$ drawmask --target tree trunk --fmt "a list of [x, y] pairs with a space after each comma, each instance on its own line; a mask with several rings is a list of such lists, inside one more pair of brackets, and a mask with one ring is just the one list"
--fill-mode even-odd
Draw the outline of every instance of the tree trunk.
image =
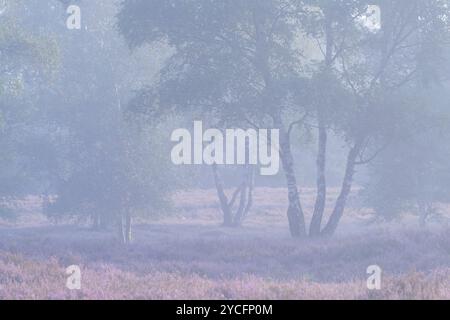
[[[315, 205], [313, 214], [310, 226], [310, 236], [315, 237], [320, 235], [323, 216], [325, 208], [326, 202], [327, 191], [326, 186], [326, 172], [325, 174], [326, 166], [327, 134], [327, 130], [322, 120], [319, 121], [319, 140], [317, 162], [317, 193]], [[319, 120], [321, 116], [319, 115]]]
[[119, 239], [122, 244], [130, 244], [132, 240], [132, 218], [131, 213], [128, 209], [127, 212], [120, 215], [118, 223]]
[[[319, 133], [318, 142], [318, 150], [316, 163], [317, 169], [317, 178], [316, 182], [317, 190], [316, 199], [310, 227], [310, 236], [315, 237], [319, 236], [321, 231], [323, 217], [326, 205], [327, 192], [326, 175], [326, 162], [328, 137], [325, 112], [326, 112], [327, 108], [331, 108], [332, 104], [329, 97], [325, 94], [324, 106], [318, 106], [317, 111], [318, 129]], [[333, 22], [333, 12], [329, 5], [325, 5], [324, 10], [325, 20], [325, 34], [326, 40], [324, 73], [325, 77], [325, 88], [329, 88], [329, 83], [332, 72], [334, 45]]]
[[248, 193], [246, 206], [244, 210], [244, 217], [247, 216], [251, 209], [253, 204], [253, 198], [254, 180], [254, 176], [255, 168], [252, 166], [250, 166], [248, 170], [248, 178], [247, 176], [248, 182]]
[[296, 177], [295, 174], [293, 158], [290, 143], [290, 138], [288, 134], [285, 130], [280, 129], [280, 154], [287, 183], [289, 207], [287, 213], [290, 232], [293, 237], [300, 238], [306, 237], [306, 229], [304, 215], [300, 200]]
[[127, 210], [125, 218], [125, 242], [126, 244], [130, 244], [132, 241], [132, 218], [130, 210]]
[[335, 232], [341, 219], [344, 212], [345, 206], [351, 191], [355, 169], [356, 163], [356, 159], [360, 151], [360, 144], [356, 144], [350, 151], [348, 155], [345, 174], [342, 185], [340, 193], [336, 201], [334, 209], [330, 218], [326, 226], [322, 232], [323, 236], [332, 236]]
[[122, 244], [126, 244], [125, 233], [125, 227], [124, 218], [122, 214], [119, 216], [118, 223], [118, 236], [119, 240]]
[[237, 227], [242, 225], [241, 224], [243, 219], [244, 213], [245, 207], [246, 209], [247, 195], [247, 186], [245, 182], [240, 192], [240, 197], [239, 206], [234, 217], [233, 221], [233, 225]]
[[[243, 182], [234, 192], [231, 200], [229, 201], [224, 189], [223, 183], [218, 172], [217, 166], [213, 165], [213, 173], [217, 192], [222, 212], [224, 217], [224, 221], [223, 225], [227, 227], [238, 227], [242, 225], [242, 222], [249, 212], [253, 203], [253, 180], [254, 170], [253, 166], [247, 166]], [[239, 205], [236, 213], [233, 212], [234, 204], [239, 196]]]
[[233, 224], [232, 212], [229, 206], [228, 199], [225, 193], [223, 183], [220, 177], [217, 169], [217, 165], [213, 165], [212, 167], [213, 169], [213, 173], [216, 189], [218, 196], [221, 208], [222, 214], [223, 212], [223, 225], [227, 227], [231, 227]]
[[247, 165], [245, 171], [244, 180], [241, 191], [240, 198], [239, 206], [234, 218], [234, 226], [240, 226], [250, 210], [253, 202], [253, 174], [254, 170], [253, 166]]

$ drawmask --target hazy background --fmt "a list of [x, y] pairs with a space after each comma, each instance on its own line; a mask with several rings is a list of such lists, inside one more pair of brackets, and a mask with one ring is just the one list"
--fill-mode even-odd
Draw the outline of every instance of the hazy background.
[[[328, 0], [123, 0], [0, 0], [0, 298], [5, 299], [424, 299], [450, 299], [450, 143], [450, 101], [449, 86], [450, 53], [449, 0], [394, 0], [352, 1]], [[178, 127], [192, 130], [194, 121], [203, 121], [205, 128], [279, 129], [281, 165], [278, 176], [260, 176], [257, 166], [173, 166], [170, 136]], [[383, 271], [381, 291], [367, 289], [367, 267], [377, 264]], [[77, 264], [82, 272], [82, 290], [68, 290], [66, 267]], [[66, 9], [73, 4], [81, 9], [81, 28], [71, 30], [67, 24], [73, 16]]]

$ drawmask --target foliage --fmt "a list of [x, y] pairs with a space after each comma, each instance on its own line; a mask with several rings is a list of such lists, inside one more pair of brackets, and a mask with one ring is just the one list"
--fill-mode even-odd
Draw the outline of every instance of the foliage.
[[[24, 168], [29, 162], [23, 149], [24, 146], [30, 138], [27, 123], [36, 113], [28, 99], [37, 83], [48, 79], [58, 67], [58, 47], [54, 39], [50, 35], [37, 33], [29, 30], [17, 16], [17, 12], [12, 8], [20, 5], [9, 1], [3, 1], [0, 5], [1, 12], [0, 17], [0, 143], [2, 150], [2, 155], [0, 159], [0, 178], [2, 182], [0, 193], [1, 197], [22, 195], [28, 189], [24, 186], [31, 181]], [[0, 216], [13, 217], [12, 209], [2, 208]]]
[[402, 120], [397, 127], [394, 136], [389, 138], [389, 143], [376, 160], [369, 166], [369, 174], [363, 194], [368, 205], [375, 209], [376, 214], [388, 220], [399, 217], [402, 212], [415, 212], [419, 215], [422, 225], [429, 218], [437, 213], [436, 208], [437, 203], [448, 203], [450, 199], [450, 181], [448, 159], [450, 155], [450, 150], [447, 142], [450, 134], [448, 124], [449, 116], [446, 104], [441, 98], [446, 96], [446, 86], [429, 87], [425, 90], [407, 93], [410, 99], [403, 98], [404, 105], [400, 107]]

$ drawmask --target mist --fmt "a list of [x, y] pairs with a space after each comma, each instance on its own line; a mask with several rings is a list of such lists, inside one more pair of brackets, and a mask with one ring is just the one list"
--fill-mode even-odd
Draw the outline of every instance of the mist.
[[450, 299], [450, 4], [448, 0], [325, 0], [94, 0], [0, 0], [0, 295], [0, 299], [161, 300], [285, 300]]

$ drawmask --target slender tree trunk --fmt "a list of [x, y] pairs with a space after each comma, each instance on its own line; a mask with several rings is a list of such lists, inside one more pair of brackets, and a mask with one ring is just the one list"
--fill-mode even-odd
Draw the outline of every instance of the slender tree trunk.
[[250, 166], [248, 170], [248, 193], [246, 206], [244, 210], [244, 217], [246, 217], [250, 211], [253, 205], [253, 197], [254, 181], [254, 177], [255, 167], [251, 166]]
[[248, 164], [245, 169], [244, 180], [241, 188], [239, 206], [236, 213], [234, 217], [234, 226], [241, 226], [243, 221], [248, 214], [252, 206], [253, 202], [253, 179], [254, 167]]
[[330, 218], [326, 226], [322, 232], [323, 236], [331, 236], [334, 234], [343, 215], [346, 204], [352, 188], [353, 178], [355, 173], [356, 159], [360, 151], [360, 144], [356, 144], [350, 151], [348, 155], [345, 174], [342, 185], [340, 193], [336, 201], [334, 209]]
[[[281, 111], [277, 110], [271, 115], [273, 119], [275, 128], [280, 129], [280, 156], [287, 182], [289, 206], [287, 212], [289, 226], [291, 235], [296, 238], [305, 238], [307, 235], [303, 210], [301, 204], [294, 167], [294, 163], [290, 143], [290, 139], [289, 134], [284, 127], [281, 115]], [[262, 26], [263, 24], [257, 11], [253, 11], [253, 18], [255, 26], [256, 42], [256, 51], [257, 59], [255, 59], [255, 66], [260, 71], [265, 83], [265, 89], [266, 95], [263, 96], [263, 102], [268, 108], [275, 107], [276, 99], [271, 95], [273, 87], [272, 75], [269, 67], [269, 60], [270, 54], [268, 50]]]
[[288, 134], [280, 125], [280, 145], [280, 154], [287, 183], [289, 205], [287, 213], [290, 231], [291, 235], [296, 238], [303, 238], [307, 236], [303, 210], [301, 205], [297, 181], [295, 174], [293, 157], [290, 142], [290, 138]]
[[228, 199], [225, 193], [223, 183], [220, 177], [218, 172], [217, 165], [213, 165], [212, 167], [213, 169], [213, 173], [216, 189], [218, 196], [221, 208], [221, 210], [223, 214], [223, 225], [227, 227], [231, 227], [233, 224], [233, 219], [231, 210], [228, 201]]
[[[317, 191], [313, 214], [310, 226], [310, 236], [315, 237], [319, 236], [321, 231], [323, 217], [326, 205], [327, 192], [326, 173], [326, 164], [327, 150], [328, 136], [325, 113], [327, 108], [331, 108], [331, 102], [328, 96], [325, 94], [324, 106], [320, 105], [317, 110], [318, 129], [319, 133], [318, 142], [318, 150], [316, 162], [317, 170], [317, 178], [316, 183]], [[325, 77], [325, 87], [329, 88], [329, 78], [332, 72], [334, 45], [334, 37], [332, 25], [333, 21], [332, 12], [327, 4], [324, 9], [325, 17], [325, 34], [326, 40], [324, 73]]]
[[132, 241], [132, 218], [130, 210], [127, 210], [125, 218], [125, 242], [126, 244], [130, 244]]
[[237, 226], [241, 226], [244, 214], [244, 211], [246, 207], [247, 199], [247, 186], [245, 182], [242, 188], [241, 187], [239, 206], [234, 217], [233, 221], [233, 225], [237, 227]]
[[132, 218], [131, 213], [128, 209], [127, 212], [124, 213], [120, 215], [118, 223], [118, 232], [119, 238], [122, 244], [130, 244], [132, 241]]
[[310, 226], [310, 236], [315, 237], [320, 235], [323, 216], [325, 209], [327, 192], [326, 181], [326, 161], [327, 139], [327, 130], [323, 122], [320, 118], [323, 116], [319, 115], [319, 140], [317, 162], [317, 193], [315, 205], [313, 214]]
[[125, 227], [124, 218], [122, 214], [119, 216], [118, 223], [118, 236], [119, 240], [122, 244], [126, 244], [125, 231]]

